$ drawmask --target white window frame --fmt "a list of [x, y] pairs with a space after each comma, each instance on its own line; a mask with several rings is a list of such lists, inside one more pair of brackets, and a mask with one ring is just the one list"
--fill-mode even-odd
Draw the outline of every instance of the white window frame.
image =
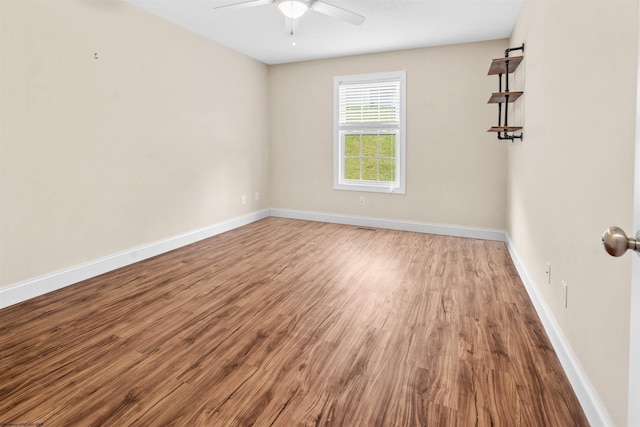
[[[406, 71], [401, 71], [341, 76], [334, 77], [334, 189], [341, 190], [346, 190], [405, 194], [406, 168]], [[339, 90], [341, 85], [386, 82], [386, 81], [399, 81], [399, 122], [396, 127], [389, 128], [387, 124], [371, 123], [352, 125], [340, 125], [340, 101]], [[391, 133], [396, 134], [396, 151], [395, 155], [396, 163], [395, 170], [397, 179], [393, 182], [362, 180], [353, 180], [345, 179], [344, 172], [345, 147], [344, 146], [345, 136], [354, 133], [374, 134], [383, 133]]]

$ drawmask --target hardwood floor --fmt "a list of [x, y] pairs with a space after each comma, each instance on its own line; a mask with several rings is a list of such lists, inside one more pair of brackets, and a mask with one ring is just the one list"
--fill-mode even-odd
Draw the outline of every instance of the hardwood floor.
[[511, 261], [504, 243], [275, 218], [269, 218], [224, 234], [71, 286], [0, 311], [0, 423], [41, 423], [45, 426], [129, 425], [224, 426], [319, 425], [346, 426], [584, 426], [588, 424]]

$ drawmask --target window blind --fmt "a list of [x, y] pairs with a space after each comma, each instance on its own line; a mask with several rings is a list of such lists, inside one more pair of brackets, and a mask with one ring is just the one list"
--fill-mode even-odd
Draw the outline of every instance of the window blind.
[[400, 80], [373, 81], [362, 83], [339, 83], [339, 126], [360, 125], [373, 125], [378, 126], [383, 125], [397, 127], [400, 122]]

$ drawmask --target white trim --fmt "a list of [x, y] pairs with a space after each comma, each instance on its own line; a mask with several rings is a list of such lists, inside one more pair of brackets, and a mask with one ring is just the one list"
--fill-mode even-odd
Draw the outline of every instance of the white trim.
[[0, 288], [0, 309], [44, 294], [128, 265], [196, 242], [251, 223], [269, 216], [269, 210], [267, 209], [231, 219], [173, 237], [131, 249], [58, 271], [47, 275], [32, 279], [4, 288]]
[[271, 216], [285, 218], [324, 222], [367, 227], [383, 228], [387, 229], [453, 236], [498, 241], [505, 241], [505, 232], [501, 230], [467, 227], [451, 225], [415, 222], [376, 218], [341, 215], [326, 213], [281, 209], [277, 209], [271, 208]]
[[540, 294], [537, 286], [525, 268], [516, 251], [509, 236], [506, 235], [506, 244], [514, 264], [525, 287], [547, 334], [577, 397], [581, 404], [589, 423], [593, 426], [614, 426], [605, 407], [600, 400], [572, 348], [562, 331], [551, 311]]

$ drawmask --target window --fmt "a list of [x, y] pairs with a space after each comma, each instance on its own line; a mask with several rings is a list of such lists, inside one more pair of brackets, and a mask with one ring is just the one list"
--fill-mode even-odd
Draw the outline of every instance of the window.
[[334, 189], [398, 193], [405, 194], [405, 71], [395, 72], [334, 77]]

